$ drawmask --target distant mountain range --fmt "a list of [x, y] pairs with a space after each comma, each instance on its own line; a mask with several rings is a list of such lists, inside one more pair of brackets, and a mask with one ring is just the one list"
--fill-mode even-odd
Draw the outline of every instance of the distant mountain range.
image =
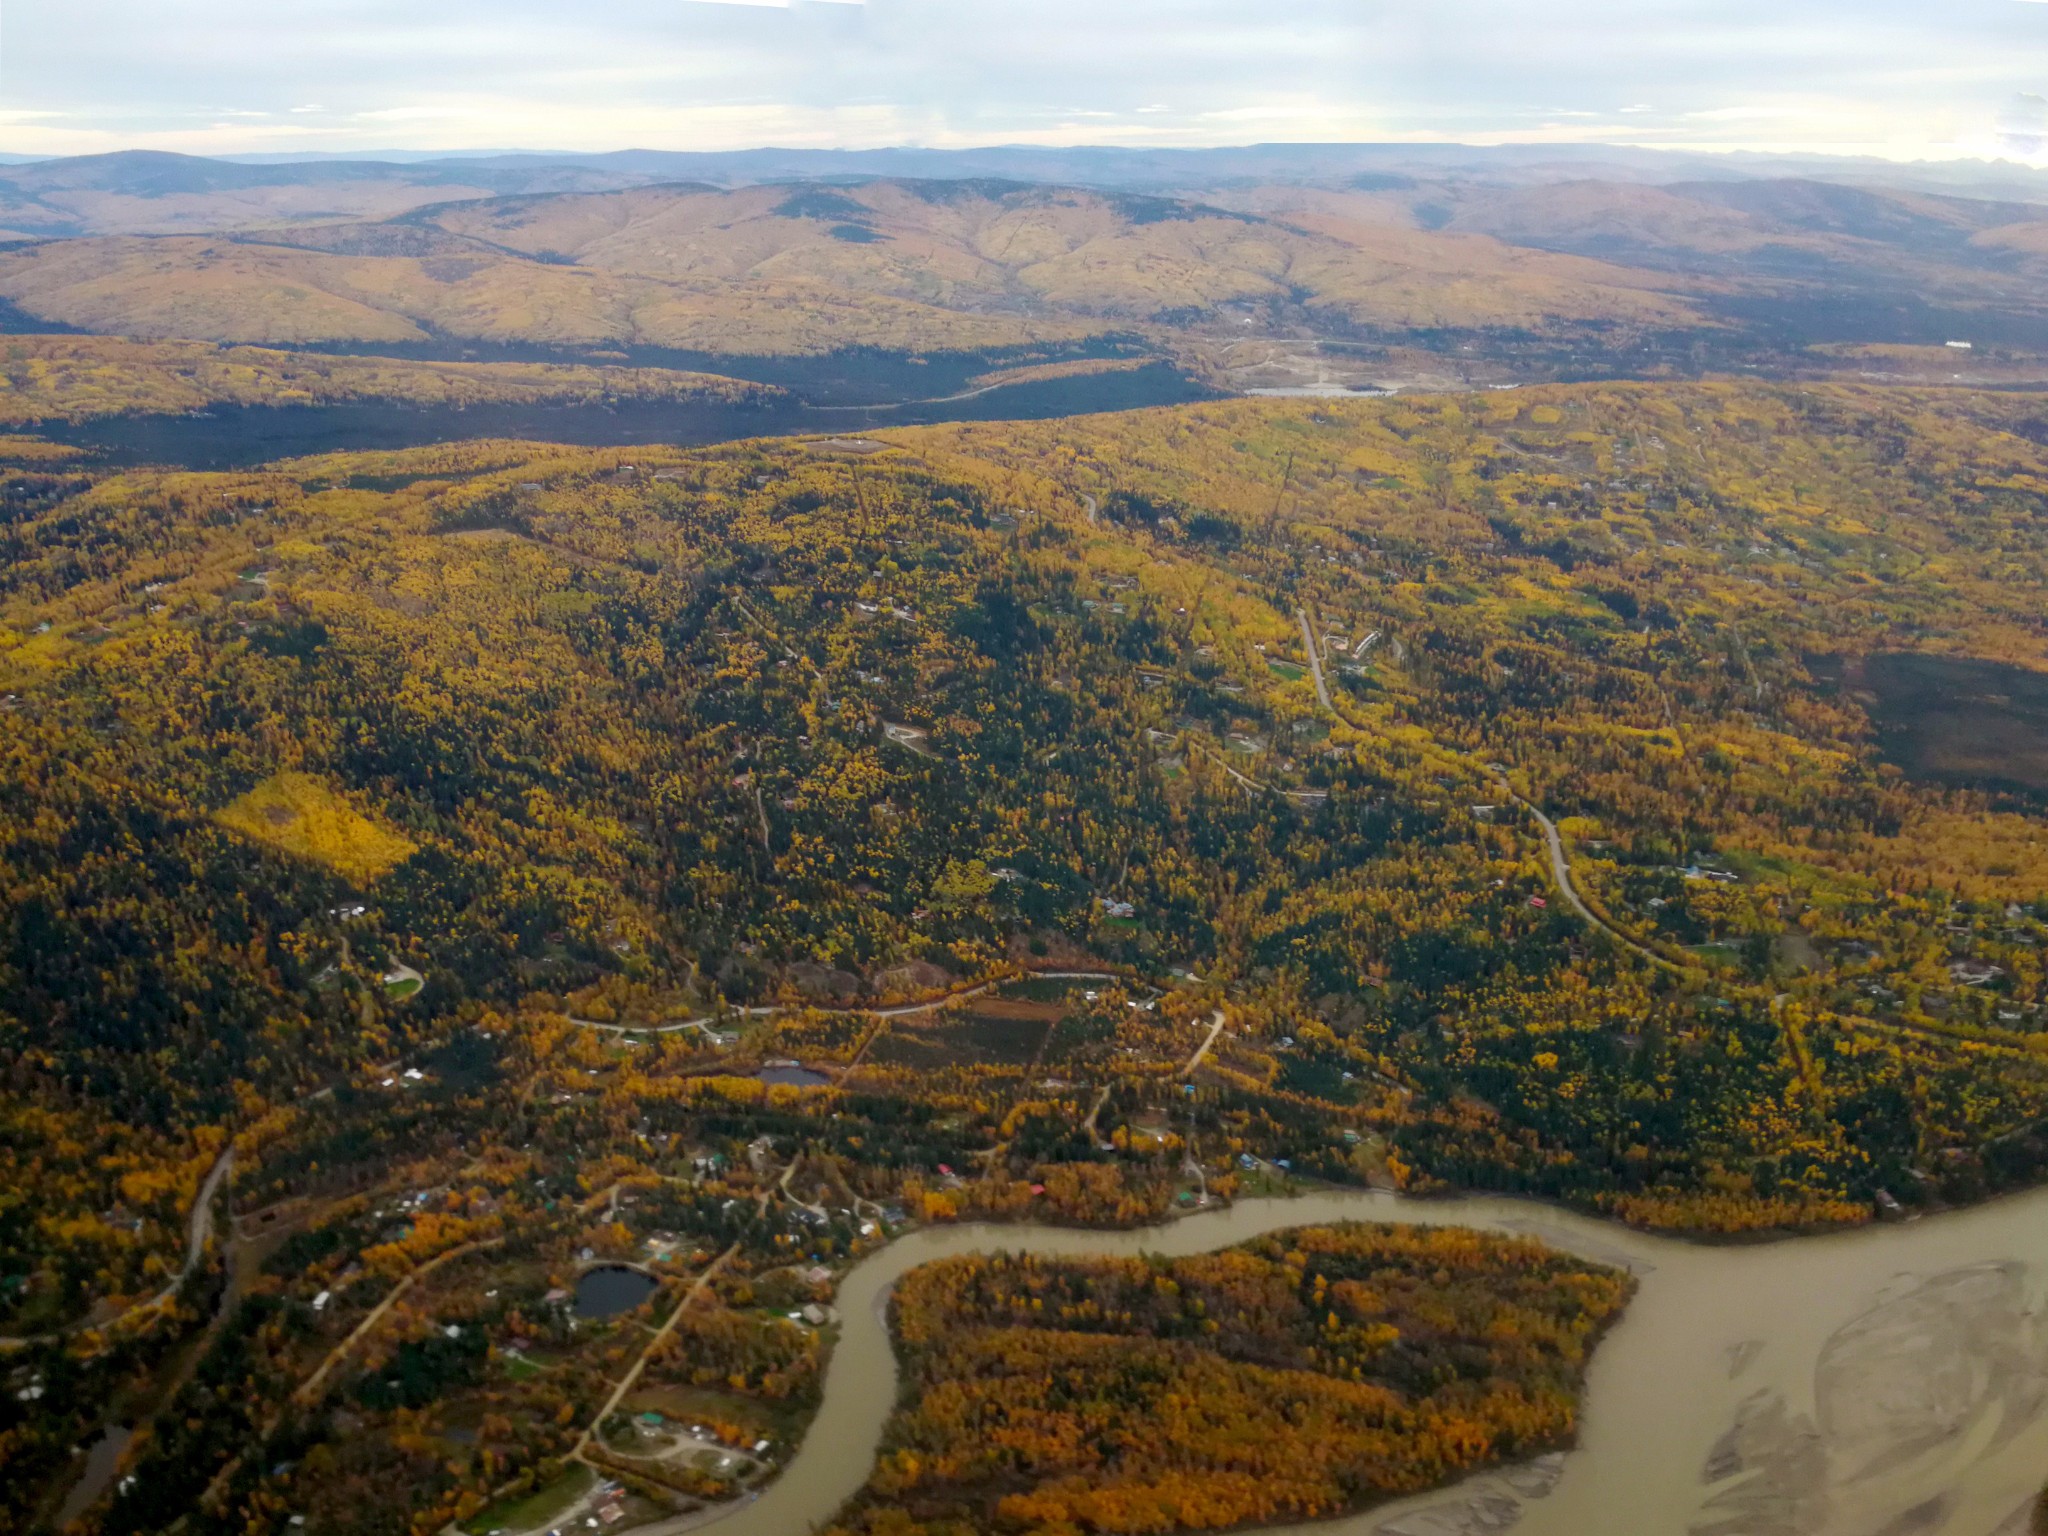
[[270, 184], [261, 175], [225, 184], [223, 167], [308, 178], [318, 173], [365, 179], [427, 177], [453, 182], [567, 172], [615, 187], [683, 179], [733, 187], [762, 181], [887, 177], [942, 179], [986, 177], [1156, 191], [1231, 184], [1288, 183], [1333, 184], [1372, 174], [1456, 175], [1488, 180], [1541, 181], [1589, 177], [1635, 180], [1802, 178], [1961, 192], [1970, 195], [2048, 197], [2048, 171], [2009, 161], [1968, 160], [1899, 162], [1870, 157], [1674, 151], [1623, 145], [1300, 144], [1185, 149], [1107, 146], [1056, 148], [1010, 144], [967, 149], [888, 148], [841, 150], [767, 148], [704, 152], [631, 149], [602, 152], [554, 152], [510, 149], [454, 152], [274, 153], [200, 158], [145, 150], [60, 158], [0, 154], [0, 166], [32, 166], [67, 183], [79, 174], [113, 185], [131, 176], [142, 182], [159, 181], [181, 166], [195, 186]]
[[1031, 149], [475, 155], [411, 160], [304, 159], [261, 163], [138, 152], [42, 161], [0, 168], [0, 321], [6, 328], [460, 353], [480, 346], [730, 356], [810, 355], [864, 347], [899, 353], [1029, 348], [1135, 336], [1215, 383], [1348, 387], [1387, 375], [1386, 347], [1414, 349], [1457, 365], [1427, 376], [1471, 380], [1813, 365], [1813, 347], [1932, 347], [1967, 339], [1973, 350], [2048, 354], [2048, 175], [2015, 166], [1676, 155], [1624, 148], [1272, 145], [1217, 150]]

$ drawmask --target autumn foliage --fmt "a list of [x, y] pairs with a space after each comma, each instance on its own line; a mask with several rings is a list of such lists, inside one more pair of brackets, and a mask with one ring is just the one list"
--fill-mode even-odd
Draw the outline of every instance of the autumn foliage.
[[1333, 1516], [1375, 1498], [1420, 1490], [1478, 1464], [1569, 1443], [1584, 1358], [1631, 1288], [1625, 1275], [1565, 1259], [1535, 1243], [1446, 1229], [1341, 1225], [1283, 1232], [1214, 1254], [1178, 1260], [1059, 1261], [1029, 1257], [962, 1258], [925, 1266], [899, 1281], [893, 1315], [910, 1382], [872, 1480], [836, 1528], [843, 1533], [938, 1531], [1161, 1533]]

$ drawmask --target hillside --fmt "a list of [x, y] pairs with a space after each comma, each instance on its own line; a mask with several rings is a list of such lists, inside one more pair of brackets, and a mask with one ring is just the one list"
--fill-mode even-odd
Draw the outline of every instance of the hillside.
[[649, 369], [576, 367], [550, 364], [423, 363], [389, 358], [311, 354], [193, 342], [146, 342], [71, 336], [0, 337], [0, 425], [19, 427], [132, 414], [184, 414], [222, 405], [273, 408], [370, 401], [459, 410], [482, 404], [568, 405], [630, 401], [763, 403], [780, 397], [781, 390], [709, 374]]
[[[437, 226], [528, 251], [562, 253], [604, 268], [670, 278], [740, 279], [802, 274], [901, 296], [992, 304], [1042, 302], [1073, 311], [1147, 319], [1174, 312], [1294, 302], [1358, 325], [1496, 325], [1555, 319], [1679, 319], [1684, 307], [1642, 292], [1629, 275], [1591, 263], [1528, 258], [1522, 275], [1528, 290], [1523, 307], [1460, 289], [1463, 279], [1505, 277], [1517, 261], [1483, 240], [1434, 247], [1426, 237], [1402, 251], [1374, 248], [1369, 235], [1351, 229], [1333, 238], [1186, 201], [999, 183], [873, 183], [849, 188], [760, 188], [670, 197], [658, 192], [526, 200], [457, 209], [432, 216]], [[1438, 310], [1421, 313], [1401, 290], [1427, 264], [1446, 279]]]
[[869, 180], [995, 181], [1089, 188], [1104, 192], [1225, 199], [1260, 188], [1375, 189], [1431, 201], [1453, 187], [1505, 190], [1578, 183], [1652, 188], [1681, 183], [1755, 183], [1793, 177], [1844, 187], [2048, 204], [2048, 175], [2014, 163], [1886, 165], [1821, 157], [1675, 153], [1610, 146], [1320, 145], [1289, 143], [1213, 149], [1037, 148], [938, 150], [669, 152], [630, 150], [593, 154], [401, 155], [385, 160], [274, 156], [260, 163], [140, 150], [0, 165], [0, 224], [42, 237], [209, 232], [240, 227], [384, 217], [418, 205], [498, 196], [684, 184], [723, 188], [809, 182], [843, 185]]
[[234, 239], [89, 239], [33, 246], [0, 259], [0, 295], [32, 317], [86, 330], [269, 343], [419, 343], [440, 337], [585, 348], [618, 345], [733, 353], [804, 353], [851, 347], [971, 349], [1072, 337], [1138, 323], [1284, 311], [1326, 328], [1683, 326], [1698, 315], [1656, 281], [1581, 258], [1512, 250], [1485, 238], [1359, 227], [1294, 228], [1193, 203], [996, 183], [872, 183], [852, 188], [657, 189], [478, 201], [422, 211], [396, 223], [245, 232]]
[[[456, 357], [482, 349], [596, 364], [620, 361], [764, 372], [818, 361], [872, 376], [867, 396], [938, 397], [900, 377], [903, 367], [1048, 346], [1079, 352], [1139, 348], [1209, 388], [1422, 388], [1598, 376], [1857, 375], [1984, 384], [2038, 381], [2048, 369], [2048, 272], [2042, 251], [2048, 204], [1796, 179], [1671, 181], [1387, 175], [1336, 185], [1226, 185], [1171, 195], [994, 180], [884, 180], [715, 187], [689, 183], [555, 190], [535, 166], [518, 171], [540, 188], [507, 195], [423, 173], [372, 180], [385, 204], [309, 212], [345, 175], [294, 182], [266, 167], [261, 197], [208, 233], [79, 235], [0, 249], [0, 309], [10, 327]], [[111, 168], [64, 161], [36, 172], [52, 183], [130, 186]], [[1938, 349], [1910, 367], [1868, 366], [1844, 347]], [[253, 168], [225, 167], [219, 178], [231, 192]], [[180, 167], [173, 188], [209, 177]]]
[[37, 245], [0, 259], [0, 295], [36, 318], [89, 331], [269, 344], [422, 344], [438, 337], [586, 349], [622, 345], [733, 354], [807, 353], [859, 347], [979, 349], [1085, 334], [1084, 325], [1014, 316], [984, 316], [798, 277], [728, 285], [672, 282], [490, 251], [424, 257], [346, 254], [250, 241], [176, 237], [146, 240], [111, 238]]
[[[1506, 851], [1457, 798], [1498, 801], [1486, 763], [1564, 823], [1607, 916], [1646, 945], [1736, 978], [1782, 960], [1774, 935], [1878, 958], [1800, 966], [1812, 1009], [1884, 1017], [1890, 1007], [1990, 1039], [2025, 1036], [2033, 973], [1988, 929], [2016, 996], [1945, 993], [1939, 1016], [1898, 1000], [1940, 992], [1897, 903], [2032, 901], [2044, 877], [2036, 824], [2008, 803], [1872, 776], [1874, 704], [1839, 692], [1820, 661], [1899, 650], [2039, 668], [2046, 662], [2028, 514], [2042, 490], [2038, 419], [2021, 399], [1973, 397], [1970, 420], [1945, 421], [1913, 394], [1617, 387], [1482, 402], [1218, 406], [1040, 424], [963, 425], [888, 433], [882, 453], [797, 443], [613, 453], [485, 446], [330, 458], [233, 476], [138, 472], [110, 477], [60, 459], [11, 472], [1, 637], [11, 686], [18, 792], [145, 796], [119, 815], [217, 810], [276, 772], [310, 773], [440, 851], [400, 865], [405, 921], [446, 927], [405, 941], [494, 996], [515, 956], [529, 978], [608, 965], [610, 935], [654, 960], [656, 973], [771, 997], [790, 966], [818, 965], [884, 986], [906, 954], [954, 954], [942, 964], [993, 964], [1000, 932], [971, 923], [933, 950], [911, 914], [951, 859], [1036, 860], [1030, 920], [1154, 961], [1246, 970], [1285, 964], [1312, 996], [1341, 995], [1374, 966], [1391, 963], [1400, 1013], [1517, 944], [1529, 919], [1464, 889], [1485, 859]], [[1402, 981], [1403, 928], [1353, 930], [1361, 868], [1304, 886], [1318, 817], [1287, 833], [1259, 861], [1278, 908], [1212, 891], [1208, 859], [1179, 795], [1241, 793], [1219, 764], [1319, 803], [1354, 777], [1406, 818], [1494, 849], [1452, 856], [1440, 898], [1490, 912], [1469, 956]], [[175, 1090], [77, 1041], [80, 1066], [178, 1116], [206, 1074]], [[1095, 926], [1086, 892], [1117, 869], [1127, 894], [1155, 916], [1127, 941]], [[874, 774], [903, 787], [885, 824], [829, 820], [835, 798]], [[1094, 809], [1051, 844], [1036, 817], [996, 830], [1044, 793]], [[1741, 880], [1703, 886], [1657, 872], [1679, 855], [1717, 848]], [[1319, 706], [1296, 611], [1314, 614], [1336, 708]], [[231, 874], [248, 854], [190, 823], [191, 856]], [[556, 867], [565, 885], [517, 896], [484, 877]], [[931, 758], [870, 740], [887, 720], [928, 732]], [[249, 1069], [231, 1029], [209, 1040], [229, 1077]], [[1255, 811], [1261, 840], [1296, 826], [1283, 804]], [[526, 950], [542, 934], [583, 936], [553, 962]], [[1032, 767], [1033, 738], [1091, 761]], [[985, 848], [962, 829], [962, 806], [988, 819]], [[1499, 1007], [1565, 1008], [1546, 988]], [[329, 878], [257, 862], [263, 880]], [[129, 1017], [107, 993], [83, 1017]]]
[[86, 235], [200, 233], [285, 223], [385, 218], [424, 205], [514, 193], [612, 188], [651, 179], [589, 165], [551, 164], [512, 167], [467, 161], [407, 164], [344, 160], [258, 165], [147, 151], [129, 151], [0, 167], [0, 227], [15, 237], [64, 238]]
[[1982, 345], [2016, 345], [2037, 353], [2046, 342], [2034, 242], [2045, 204], [1784, 179], [1670, 182], [1567, 180], [1528, 185], [1417, 182], [1363, 191], [1276, 187], [1232, 194], [1225, 201], [1284, 221], [1321, 228], [1356, 225], [1478, 235], [1520, 250], [1572, 255], [1615, 265], [1647, 285], [1683, 279], [1698, 306], [1725, 325], [1768, 325], [1806, 341], [1942, 341], [1939, 324]]
[[[1242, 401], [1038, 423], [974, 423], [690, 450], [484, 442], [324, 456], [229, 473], [113, 468], [23, 437], [0, 443], [0, 1045], [0, 1347], [9, 1351], [0, 1494], [27, 1509], [117, 1400], [147, 1424], [132, 1482], [90, 1515], [93, 1533], [238, 1530], [248, 1508], [403, 1511], [438, 1526], [582, 1443], [639, 1328], [571, 1326], [560, 1302], [589, 1254], [730, 1265], [647, 1391], [646, 1412], [715, 1417], [729, 1447], [793, 1441], [816, 1398], [819, 1339], [786, 1316], [823, 1296], [791, 1253], [839, 1262], [907, 1222], [1024, 1217], [1124, 1225], [1294, 1179], [1529, 1192], [1655, 1229], [1720, 1234], [1852, 1225], [2034, 1182], [2048, 1163], [2048, 831], [2047, 423], [2036, 395], [1813, 386], [1609, 384], [1389, 401]], [[171, 1350], [213, 1307], [215, 1259], [179, 1281], [186, 1222], [211, 1169], [239, 1225], [236, 1291], [188, 1381]], [[715, 1502], [752, 1486], [730, 1456], [660, 1495]], [[352, 1355], [349, 1335], [403, 1284], [390, 1334]]]

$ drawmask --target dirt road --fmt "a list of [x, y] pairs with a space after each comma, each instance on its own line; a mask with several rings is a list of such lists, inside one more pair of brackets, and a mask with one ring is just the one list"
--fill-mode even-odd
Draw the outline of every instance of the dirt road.
[[1224, 1010], [1219, 1008], [1213, 1012], [1211, 1028], [1208, 1035], [1189, 1059], [1182, 1071], [1183, 1078], [1190, 1075], [1196, 1070], [1205, 1058], [1224, 1029], [1226, 1018]]
[[1297, 617], [1308, 658], [1316, 694], [1323, 708], [1332, 713], [1336, 712], [1326, 684], [1317, 644], [1305, 609], [1297, 609]]
[[[169, 1303], [183, 1285], [200, 1267], [213, 1231], [213, 1202], [223, 1182], [232, 1171], [233, 1149], [231, 1140], [219, 1155], [200, 1186], [188, 1216], [186, 1257], [176, 1276], [158, 1293], [124, 1310], [117, 1318], [95, 1325], [102, 1329]], [[20, 1337], [0, 1337], [0, 1352], [55, 1341], [84, 1329], [88, 1324], [80, 1323], [67, 1328], [39, 1335]]]
[[570, 1454], [570, 1460], [584, 1460], [590, 1442], [600, 1426], [637, 1383], [648, 1361], [673, 1330], [676, 1324], [704, 1293], [717, 1272], [738, 1253], [742, 1243], [736, 1241], [705, 1268], [619, 1382], [602, 1407], [583, 1430]]

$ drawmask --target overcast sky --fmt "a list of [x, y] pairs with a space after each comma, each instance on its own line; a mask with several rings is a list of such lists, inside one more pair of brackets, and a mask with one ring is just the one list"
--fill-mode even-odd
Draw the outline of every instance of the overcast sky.
[[0, 10], [0, 151], [50, 154], [145, 146], [201, 153], [510, 147], [539, 149], [956, 146], [1006, 143], [1207, 145], [1278, 141], [1604, 142], [1886, 154], [1906, 158], [1996, 154], [2048, 165], [2048, 3], [2037, 0], [853, 0], [7, 0]]

